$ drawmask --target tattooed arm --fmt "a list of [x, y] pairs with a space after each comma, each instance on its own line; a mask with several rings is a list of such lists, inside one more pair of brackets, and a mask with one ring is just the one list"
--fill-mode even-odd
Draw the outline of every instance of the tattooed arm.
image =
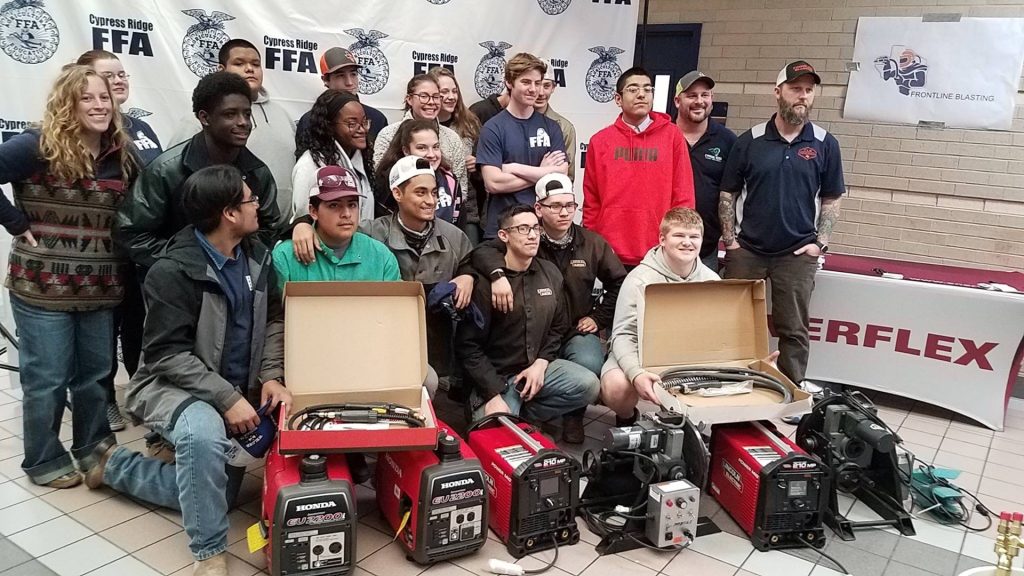
[[721, 191], [719, 201], [719, 216], [721, 228], [721, 238], [727, 250], [738, 247], [735, 231], [735, 195], [729, 192]]
[[821, 201], [819, 217], [817, 227], [817, 240], [824, 245], [828, 245], [836, 222], [839, 214], [841, 197], [834, 197], [832, 198], [822, 198]]

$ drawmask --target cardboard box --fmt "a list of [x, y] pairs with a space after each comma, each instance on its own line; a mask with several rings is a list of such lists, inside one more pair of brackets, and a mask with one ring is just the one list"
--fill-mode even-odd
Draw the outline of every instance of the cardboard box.
[[781, 405], [778, 393], [756, 388], [751, 393], [733, 396], [705, 397], [696, 394], [686, 395], [658, 390], [664, 407], [687, 415], [695, 424], [704, 423], [710, 424], [770, 419], [810, 412], [811, 396], [797, 387], [777, 369], [761, 360], [769, 355], [769, 336], [767, 323], [765, 282], [761, 280], [725, 280], [717, 282], [653, 284], [646, 287], [643, 306], [638, 310], [639, 351], [641, 364], [645, 369], [660, 375], [672, 368], [688, 366], [726, 366], [743, 367], [768, 373], [778, 378], [792, 390], [793, 402]]
[[394, 428], [387, 430], [351, 430], [307, 431], [287, 430], [287, 419], [279, 418], [279, 439], [281, 453], [381, 451], [414, 448], [435, 448], [437, 436], [436, 420], [427, 391], [422, 385], [427, 373], [425, 301], [422, 285], [417, 282], [290, 282], [285, 285], [285, 381], [294, 398], [292, 414], [306, 407], [321, 404], [391, 402], [418, 409], [426, 421], [423, 428]]

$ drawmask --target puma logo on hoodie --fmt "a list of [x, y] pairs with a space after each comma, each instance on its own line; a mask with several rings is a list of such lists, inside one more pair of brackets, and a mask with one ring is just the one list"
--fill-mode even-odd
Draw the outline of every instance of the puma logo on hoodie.
[[646, 148], [636, 147], [616, 146], [613, 155], [613, 160], [621, 160], [637, 162], [656, 162], [658, 159], [659, 148]]

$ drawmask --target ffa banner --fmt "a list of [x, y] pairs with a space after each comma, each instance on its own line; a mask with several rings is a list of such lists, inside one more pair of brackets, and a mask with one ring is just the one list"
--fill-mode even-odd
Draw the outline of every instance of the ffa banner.
[[990, 18], [964, 18], [956, 22], [925, 22], [918, 18], [859, 18], [853, 61], [859, 64], [859, 70], [851, 72], [845, 104], [845, 119], [916, 124], [922, 121], [941, 122], [950, 127], [1009, 130], [1012, 125], [1015, 98], [1024, 62], [1024, 19]]
[[216, 70], [218, 48], [230, 38], [245, 38], [262, 51], [266, 91], [298, 120], [324, 88], [318, 67], [320, 55], [331, 46], [350, 48], [363, 66], [360, 88], [362, 102], [383, 110], [392, 120], [400, 116], [408, 78], [438, 65], [455, 71], [467, 105], [503, 89], [504, 62], [518, 51], [530, 52], [551, 63], [559, 86], [552, 98], [552, 107], [575, 124], [580, 153], [591, 134], [611, 123], [618, 111], [612, 102], [616, 77], [633, 62], [638, 3], [630, 0], [397, 0], [355, 3], [341, 0], [325, 0], [314, 3], [291, 0], [257, 3], [234, 0], [11, 0], [0, 7], [0, 70], [7, 92], [0, 106], [0, 129], [4, 140], [41, 118], [46, 97], [60, 68], [90, 49], [105, 49], [118, 55], [131, 79], [131, 95], [124, 112], [145, 119], [165, 142], [180, 119], [191, 113], [191, 93], [199, 77]]

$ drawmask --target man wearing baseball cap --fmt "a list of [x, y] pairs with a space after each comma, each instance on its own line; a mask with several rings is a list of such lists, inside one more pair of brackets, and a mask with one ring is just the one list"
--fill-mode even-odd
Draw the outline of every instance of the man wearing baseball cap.
[[772, 318], [779, 341], [779, 369], [794, 382], [803, 383], [809, 354], [809, 324], [808, 309], [819, 257], [826, 252], [839, 212], [841, 196], [845, 190], [839, 144], [835, 137], [808, 119], [821, 78], [807, 61], [796, 61], [785, 66], [779, 73], [774, 93], [778, 103], [778, 111], [769, 121], [756, 125], [739, 137], [732, 149], [722, 178], [719, 209], [723, 242], [726, 248], [724, 278], [771, 279]]
[[358, 230], [360, 196], [353, 173], [344, 167], [329, 165], [318, 170], [315, 184], [309, 192], [309, 213], [314, 222], [313, 226], [320, 249], [315, 251], [315, 260], [306, 266], [296, 258], [292, 240], [283, 241], [273, 250], [273, 261], [281, 287], [288, 281], [396, 281], [401, 280], [397, 261], [387, 247]]
[[[342, 47], [331, 47], [320, 57], [319, 66], [322, 80], [325, 88], [347, 92], [358, 96], [359, 78], [360, 65], [351, 51]], [[369, 130], [369, 138], [371, 142], [376, 139], [378, 132], [388, 124], [386, 116], [378, 110], [363, 103], [363, 108], [366, 116], [370, 123]], [[310, 112], [308, 111], [298, 120], [295, 139], [297, 148], [300, 141], [300, 135], [309, 130]]]
[[[535, 185], [536, 197], [535, 210], [542, 227], [537, 257], [555, 265], [563, 277], [563, 291], [569, 328], [563, 338], [557, 357], [582, 366], [599, 377], [605, 358], [599, 335], [600, 330], [611, 329], [619, 289], [626, 275], [624, 266], [606, 241], [598, 234], [572, 222], [578, 207], [571, 182], [565, 174], [553, 173], [541, 178]], [[506, 245], [496, 239], [482, 244], [472, 253], [471, 263], [477, 275], [490, 280], [492, 305], [497, 312], [508, 313], [523, 302], [515, 302], [512, 287], [504, 272]], [[566, 414], [563, 419], [563, 438], [566, 442], [578, 444], [583, 442], [583, 408]], [[599, 299], [593, 296], [596, 280], [601, 282], [603, 294]]]
[[702, 262], [713, 271], [718, 271], [718, 246], [720, 235], [718, 212], [720, 185], [726, 160], [737, 136], [723, 124], [709, 120], [712, 110], [715, 81], [704, 73], [694, 70], [680, 78], [676, 86], [674, 102], [677, 109], [676, 125], [680, 130], [688, 146], [695, 190], [696, 208], [704, 223], [704, 236], [700, 254]]
[[[438, 205], [438, 188], [436, 176], [428, 160], [410, 154], [398, 160], [391, 169], [389, 176], [389, 186], [398, 208], [397, 212], [375, 219], [366, 228], [366, 233], [386, 246], [396, 256], [402, 279], [406, 281], [417, 281], [423, 284], [425, 293], [430, 293], [437, 285], [450, 282], [454, 285], [453, 302], [457, 310], [468, 307], [473, 292], [474, 280], [472, 274], [456, 274], [459, 263], [473, 248], [464, 232], [454, 225], [435, 215]], [[450, 374], [451, 330], [451, 316], [427, 310], [427, 339], [429, 364], [444, 374]]]
[[534, 104], [535, 110], [556, 122], [562, 130], [568, 166], [568, 176], [570, 181], [575, 181], [575, 158], [576, 136], [574, 125], [565, 117], [553, 110], [550, 104], [550, 100], [557, 87], [557, 83], [554, 72], [554, 68], [550, 61], [546, 61], [547, 68], [543, 75], [543, 79]]

